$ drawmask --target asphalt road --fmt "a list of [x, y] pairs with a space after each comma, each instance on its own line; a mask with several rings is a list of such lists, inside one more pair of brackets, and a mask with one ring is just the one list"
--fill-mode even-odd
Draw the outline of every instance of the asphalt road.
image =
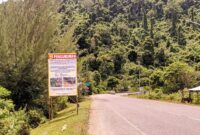
[[200, 107], [196, 106], [191, 106], [187, 105], [164, 102], [155, 101], [130, 98], [118, 95], [110, 95], [106, 94], [104, 95], [96, 95], [92, 97], [92, 103], [90, 117], [88, 134], [91, 135], [200, 135]]

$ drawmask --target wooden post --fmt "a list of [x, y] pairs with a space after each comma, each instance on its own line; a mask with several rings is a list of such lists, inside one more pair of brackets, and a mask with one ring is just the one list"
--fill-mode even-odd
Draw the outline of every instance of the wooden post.
[[51, 96], [51, 121], [53, 118], [53, 98]]
[[53, 118], [53, 108], [52, 97], [49, 97], [49, 111], [48, 109], [49, 115], [49, 119], [52, 120]]
[[77, 108], [77, 116], [79, 112], [79, 105], [78, 96], [76, 96]]
[[51, 101], [49, 96], [48, 101], [48, 108], [49, 118], [51, 121]]

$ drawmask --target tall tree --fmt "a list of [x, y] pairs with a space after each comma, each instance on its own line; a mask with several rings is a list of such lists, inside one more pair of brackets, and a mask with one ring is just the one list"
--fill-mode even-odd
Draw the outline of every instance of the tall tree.
[[23, 107], [27, 105], [27, 107], [31, 106], [35, 104], [41, 105], [41, 103], [36, 103], [35, 99], [42, 99], [38, 100], [44, 103], [47, 90], [46, 82], [47, 80], [47, 63], [46, 61], [48, 53], [56, 50], [53, 36], [55, 36], [57, 20], [55, 17], [57, 4], [55, 2], [57, 1], [37, 0], [28, 0], [24, 1], [20, 0], [18, 1], [10, 1], [0, 6], [0, 42], [1, 40], [0, 49], [0, 57], [5, 58], [0, 60], [0, 84], [8, 89], [12, 91], [11, 95], [17, 108]]
[[182, 26], [181, 28], [181, 24], [178, 28], [177, 36], [178, 44], [181, 45], [186, 45], [186, 41], [182, 31], [183, 31]]
[[151, 23], [150, 34], [151, 38], [154, 38], [154, 32], [153, 34], [154, 26], [154, 19], [152, 17], [150, 21]]
[[164, 75], [164, 81], [166, 89], [166, 92], [170, 93], [173, 92], [177, 92], [178, 90], [182, 90], [187, 87], [190, 87], [195, 81], [194, 73], [195, 73], [194, 69], [187, 64], [182, 62], [175, 62], [166, 67]]
[[191, 11], [191, 21], [194, 21], [194, 8], [192, 8]]
[[143, 27], [147, 32], [148, 28], [148, 24], [146, 12], [144, 8], [143, 9]]

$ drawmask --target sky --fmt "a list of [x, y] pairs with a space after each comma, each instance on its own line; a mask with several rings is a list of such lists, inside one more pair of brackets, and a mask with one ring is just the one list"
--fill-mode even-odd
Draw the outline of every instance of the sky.
[[8, 1], [6, 0], [0, 0], [0, 4], [1, 3], [4, 1]]

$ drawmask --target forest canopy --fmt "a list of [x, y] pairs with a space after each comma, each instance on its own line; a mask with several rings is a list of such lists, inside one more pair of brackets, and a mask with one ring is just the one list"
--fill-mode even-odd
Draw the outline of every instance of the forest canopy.
[[[200, 1], [196, 0], [50, 0], [10, 0], [0, 4], [0, 93], [0, 102], [6, 101], [3, 105], [6, 110], [11, 111], [13, 121], [16, 114], [25, 123], [18, 127], [24, 127], [28, 130], [25, 118], [20, 116], [27, 114], [31, 118], [34, 116], [48, 115], [47, 106], [47, 88], [48, 73], [47, 70], [47, 53], [57, 53], [76, 52], [78, 56], [78, 82], [84, 82], [88, 81], [92, 82], [92, 89], [94, 93], [100, 93], [107, 90], [124, 91], [139, 91], [138, 87], [145, 87], [149, 90], [156, 91], [157, 88], [164, 93], [170, 94], [193, 86], [200, 85]], [[57, 98], [55, 108], [58, 110], [66, 106], [66, 98]], [[40, 119], [35, 123], [31, 123], [29, 118], [29, 126], [36, 127], [41, 120]], [[14, 133], [21, 132], [19, 128], [12, 132]]]

